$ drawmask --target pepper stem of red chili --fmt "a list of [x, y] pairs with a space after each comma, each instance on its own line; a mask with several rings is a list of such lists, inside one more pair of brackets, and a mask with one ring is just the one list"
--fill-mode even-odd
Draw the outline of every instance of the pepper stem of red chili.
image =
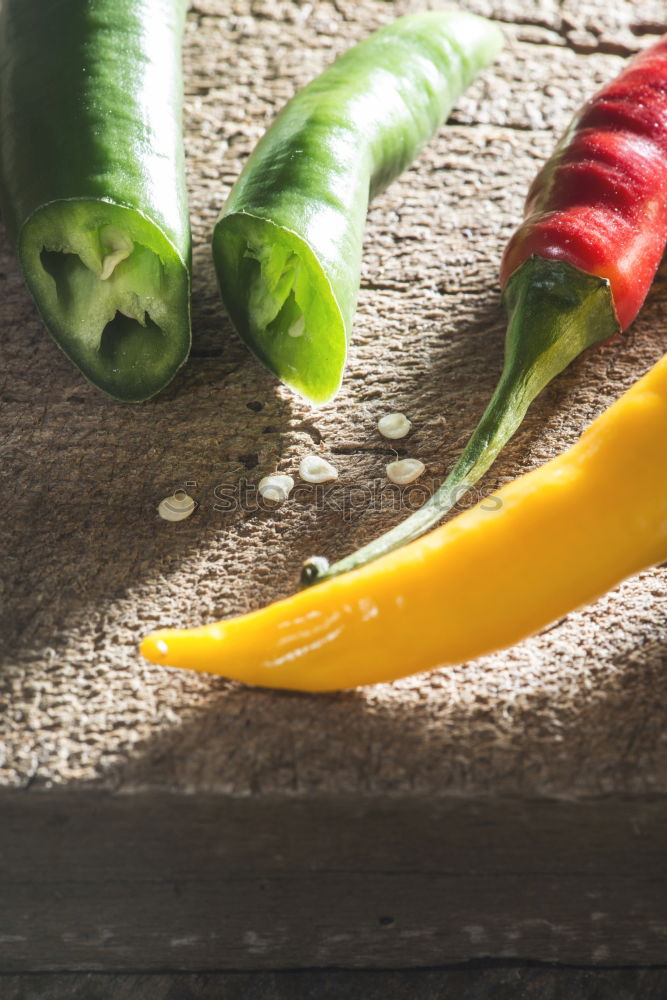
[[361, 566], [415, 539], [434, 526], [455, 506], [463, 494], [477, 483], [518, 428], [530, 404], [548, 383], [586, 348], [608, 339], [621, 330], [613, 306], [609, 283], [606, 279], [585, 273], [567, 263], [530, 256], [508, 281], [504, 294], [509, 320], [506, 338], [504, 368], [493, 397], [468, 443], [446, 480], [423, 506], [404, 521], [357, 551], [330, 566], [320, 556], [309, 560], [303, 565], [301, 583], [307, 586]]

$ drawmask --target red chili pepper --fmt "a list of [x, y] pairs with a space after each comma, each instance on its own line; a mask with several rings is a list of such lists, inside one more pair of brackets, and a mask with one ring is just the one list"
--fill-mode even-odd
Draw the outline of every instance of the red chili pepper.
[[420, 536], [439, 521], [482, 476], [520, 424], [529, 405], [541, 390], [586, 348], [614, 336], [634, 319], [646, 296], [667, 242], [667, 36], [629, 62], [621, 74], [592, 98], [577, 115], [552, 156], [533, 182], [526, 203], [526, 219], [510, 240], [501, 265], [501, 285], [509, 319], [505, 347], [505, 363], [499, 384], [480, 422], [447, 479], [422, 508], [380, 538], [330, 567], [319, 557], [306, 562], [301, 580], [308, 585], [364, 564]]
[[555, 153], [534, 180], [526, 202], [526, 219], [509, 242], [501, 266], [502, 287], [532, 253], [550, 261], [565, 261], [584, 272], [608, 279], [621, 330], [626, 328], [636, 316], [648, 292], [665, 247], [667, 228], [667, 37], [631, 61], [622, 74], [590, 100], [575, 119]]

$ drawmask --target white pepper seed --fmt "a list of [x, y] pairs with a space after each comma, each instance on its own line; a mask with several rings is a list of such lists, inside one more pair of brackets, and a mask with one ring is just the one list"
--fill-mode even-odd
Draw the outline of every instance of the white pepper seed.
[[258, 485], [258, 491], [263, 498], [277, 503], [285, 501], [294, 487], [294, 481], [291, 476], [283, 474], [273, 474], [263, 478]]
[[309, 455], [302, 459], [299, 466], [299, 477], [306, 482], [318, 484], [334, 480], [338, 478], [338, 470], [323, 458], [317, 455]]
[[377, 423], [377, 428], [380, 434], [386, 438], [394, 440], [405, 437], [409, 432], [412, 426], [411, 421], [402, 412], [398, 412], [388, 414], [380, 418]]
[[393, 483], [399, 485], [406, 485], [418, 479], [425, 472], [425, 465], [420, 461], [416, 459], [402, 459], [391, 463], [386, 466], [386, 473], [389, 480]]
[[305, 331], [305, 318], [302, 313], [290, 326], [287, 331], [290, 337], [297, 338], [303, 335]]
[[196, 505], [194, 500], [187, 494], [184, 491], [180, 490], [173, 495], [166, 498], [161, 501], [157, 508], [159, 516], [164, 519], [171, 522], [177, 522], [185, 519], [191, 515], [195, 509]]

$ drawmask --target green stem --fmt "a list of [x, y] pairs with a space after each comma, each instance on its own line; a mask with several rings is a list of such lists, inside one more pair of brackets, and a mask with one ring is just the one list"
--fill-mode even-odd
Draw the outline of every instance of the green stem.
[[302, 571], [302, 585], [310, 585], [362, 566], [412, 541], [437, 524], [480, 479], [518, 428], [530, 404], [548, 383], [586, 348], [609, 338], [619, 331], [608, 281], [585, 273], [564, 262], [545, 260], [534, 255], [522, 265], [508, 283], [504, 296], [509, 318], [505, 348], [505, 363], [499, 383], [487, 408], [466, 447], [445, 481], [423, 506], [404, 521], [357, 551], [330, 566], [320, 556], [307, 560]]

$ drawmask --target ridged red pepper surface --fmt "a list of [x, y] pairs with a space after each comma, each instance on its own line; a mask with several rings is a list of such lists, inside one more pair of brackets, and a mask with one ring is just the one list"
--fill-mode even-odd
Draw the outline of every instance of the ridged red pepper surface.
[[502, 287], [527, 258], [534, 254], [548, 260], [563, 260], [583, 271], [609, 279], [616, 313], [622, 330], [632, 322], [644, 301], [667, 243], [667, 37], [634, 58], [616, 79], [597, 93], [580, 111], [556, 151], [533, 182], [526, 203], [526, 219], [508, 244], [501, 266]]

